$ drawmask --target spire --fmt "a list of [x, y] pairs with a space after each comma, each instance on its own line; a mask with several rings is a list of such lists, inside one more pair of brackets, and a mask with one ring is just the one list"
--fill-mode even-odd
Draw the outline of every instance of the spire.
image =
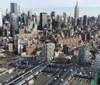
[[76, 2], [77, 7], [78, 6], [78, 2]]
[[78, 6], [78, 0], [76, 0], [76, 6]]

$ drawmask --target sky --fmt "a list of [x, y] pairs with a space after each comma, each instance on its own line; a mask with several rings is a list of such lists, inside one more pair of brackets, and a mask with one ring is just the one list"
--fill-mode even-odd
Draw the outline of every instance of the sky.
[[1, 0], [0, 3], [0, 7], [3, 11], [4, 13], [4, 11], [7, 7], [10, 12], [10, 4], [11, 2], [18, 3], [18, 5], [20, 5], [21, 12], [22, 11], [29, 11], [27, 10], [32, 9], [34, 13], [35, 12], [47, 12], [49, 13], [54, 10], [55, 11], [58, 13], [60, 13], [65, 12], [69, 14], [67, 15], [73, 15], [74, 9], [74, 7], [76, 3], [76, 1], [78, 2], [80, 9], [80, 16], [85, 14], [93, 16], [92, 15], [94, 15], [94, 16], [100, 14], [100, 0]]

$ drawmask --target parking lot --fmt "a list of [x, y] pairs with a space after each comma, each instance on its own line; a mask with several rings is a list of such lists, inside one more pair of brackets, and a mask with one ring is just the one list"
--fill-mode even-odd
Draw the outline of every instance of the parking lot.
[[78, 78], [74, 78], [73, 81], [68, 85], [90, 85], [91, 82], [89, 80]]

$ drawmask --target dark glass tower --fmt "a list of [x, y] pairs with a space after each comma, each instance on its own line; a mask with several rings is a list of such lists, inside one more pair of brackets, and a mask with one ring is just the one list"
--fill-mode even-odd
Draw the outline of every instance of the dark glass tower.
[[11, 13], [17, 13], [17, 3], [10, 3], [11, 11]]
[[43, 27], [44, 29], [47, 25], [47, 13], [40, 13], [40, 30], [43, 30]]

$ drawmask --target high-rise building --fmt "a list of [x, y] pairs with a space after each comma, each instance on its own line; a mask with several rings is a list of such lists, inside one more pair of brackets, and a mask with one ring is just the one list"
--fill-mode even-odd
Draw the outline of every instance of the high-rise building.
[[8, 9], [6, 9], [6, 16], [8, 13]]
[[28, 13], [28, 18], [31, 19], [32, 19], [32, 10], [29, 10]]
[[11, 13], [16, 13], [17, 15], [17, 3], [10, 3], [11, 11]]
[[75, 8], [74, 18], [77, 19], [79, 18], [79, 10], [78, 3], [77, 1]]
[[1, 28], [3, 24], [2, 17], [2, 10], [0, 8], [0, 26]]
[[45, 61], [50, 61], [54, 58], [54, 54], [55, 44], [53, 43], [45, 43], [47, 44], [43, 44], [43, 45], [41, 53], [41, 59]]
[[84, 15], [83, 18], [83, 26], [86, 25], [87, 25], [88, 20], [87, 15]]
[[40, 13], [40, 30], [41, 30], [47, 26], [47, 13]]
[[10, 14], [10, 16], [11, 27], [10, 31], [12, 32], [10, 32], [12, 37], [14, 37], [14, 34], [18, 32], [19, 30], [18, 23], [18, 19], [17, 14], [14, 13]]
[[66, 22], [67, 22], [67, 16], [65, 12], [63, 14], [63, 21]]
[[20, 9], [20, 5], [18, 5], [18, 11], [17, 9], [18, 13], [19, 18], [21, 15]]
[[51, 14], [51, 18], [54, 19], [55, 17], [55, 11], [52, 11]]
[[22, 23], [25, 24], [27, 20], [27, 15], [24, 13], [22, 13], [21, 17], [22, 15]]
[[79, 17], [79, 11], [78, 2], [76, 2], [76, 4], [74, 13], [75, 23], [75, 27], [77, 24], [77, 20]]
[[81, 27], [83, 26], [83, 18], [81, 16], [78, 20], [77, 18], [77, 25]]
[[98, 21], [100, 21], [100, 15], [98, 15]]

